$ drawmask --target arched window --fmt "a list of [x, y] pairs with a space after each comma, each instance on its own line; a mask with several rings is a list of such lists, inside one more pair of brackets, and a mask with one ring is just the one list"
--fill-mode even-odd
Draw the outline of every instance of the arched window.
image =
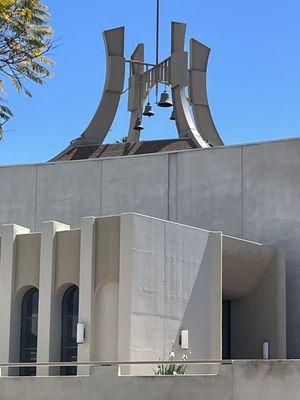
[[[21, 311], [21, 324], [20, 347], [20, 362], [29, 363], [35, 363], [37, 359], [37, 343], [38, 321], [38, 291], [36, 288], [32, 288], [25, 293], [22, 300]], [[20, 375], [25, 376], [31, 376], [36, 374], [36, 368], [34, 367], [20, 368]]]
[[[77, 361], [77, 341], [76, 335], [78, 316], [79, 290], [77, 286], [73, 285], [68, 288], [64, 294], [62, 301], [62, 317], [61, 340], [61, 362], [72, 361]], [[69, 367], [61, 367], [61, 375], [77, 375], [77, 367], [67, 366]]]

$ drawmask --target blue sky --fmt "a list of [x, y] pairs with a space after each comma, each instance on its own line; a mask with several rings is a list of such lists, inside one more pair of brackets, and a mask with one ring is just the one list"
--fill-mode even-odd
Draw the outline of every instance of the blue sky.
[[[161, 59], [169, 55], [170, 43], [170, 22], [174, 20], [188, 23], [188, 38], [194, 37], [212, 49], [208, 72], [208, 91], [212, 113], [219, 132], [226, 144], [235, 144], [300, 136], [300, 5], [299, 0], [254, 0], [250, 1], [238, 0], [225, 1], [221, 0], [200, 1], [192, 0], [161, 0]], [[53, 56], [56, 63], [55, 76], [42, 87], [32, 86], [33, 98], [29, 99], [9, 89], [9, 104], [16, 116], [6, 127], [5, 139], [0, 143], [0, 165], [46, 161], [64, 149], [72, 139], [78, 137], [86, 127], [96, 108], [101, 95], [105, 73], [105, 55], [101, 34], [103, 30], [125, 25], [126, 29], [126, 54], [128, 58], [138, 42], [144, 42], [147, 61], [154, 62], [155, 46], [155, 0], [142, 1], [132, 0], [112, 0], [108, 1], [90, 0], [86, 2], [72, 1], [44, 0], [52, 14], [51, 23], [60, 46], [55, 49]], [[174, 125], [169, 119], [169, 111], [157, 109], [157, 116], [144, 122], [143, 139], [177, 137]], [[126, 108], [127, 99], [124, 95], [108, 141], [112, 142], [126, 135], [129, 118]]]

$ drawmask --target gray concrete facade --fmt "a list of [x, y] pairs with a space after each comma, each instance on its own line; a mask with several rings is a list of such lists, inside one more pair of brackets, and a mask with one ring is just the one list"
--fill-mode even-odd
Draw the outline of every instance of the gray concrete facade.
[[281, 400], [285, 398], [289, 400], [298, 400], [300, 389], [300, 361], [275, 361], [271, 362], [255, 361], [236, 361], [231, 365], [223, 365], [218, 376], [188, 376], [134, 377], [118, 376], [118, 367], [93, 367], [91, 376], [79, 377], [40, 377], [0, 378], [0, 385], [1, 400], [80, 400], [84, 399], [95, 400], [129, 400], [141, 398], [147, 400], [180, 400], [184, 399], [195, 400], [203, 399], [216, 400]]
[[[63, 317], [63, 296], [70, 286], [76, 285], [79, 290], [79, 307], [78, 320], [85, 327], [85, 339], [78, 344], [78, 361], [145, 361], [146, 365], [125, 366], [125, 370], [132, 375], [154, 375], [149, 360], [168, 359], [172, 343], [179, 359], [183, 354], [180, 342], [181, 331], [188, 331], [188, 342], [189, 360], [220, 360], [222, 356], [222, 300], [231, 301], [230, 332], [232, 350], [230, 356], [236, 359], [258, 359], [262, 357], [262, 342], [269, 341], [271, 359], [286, 359], [285, 270], [284, 254], [276, 248], [223, 235], [219, 232], [213, 232], [135, 213], [125, 213], [118, 216], [87, 217], [81, 218], [81, 229], [70, 229], [69, 225], [53, 221], [42, 222], [41, 233], [32, 233], [26, 228], [15, 225], [0, 225], [1, 238], [0, 257], [1, 296], [0, 309], [2, 330], [0, 345], [0, 363], [18, 362], [22, 353], [22, 333], [24, 326], [23, 297], [33, 287], [39, 292], [38, 322], [35, 326], [37, 338], [36, 358], [39, 363], [60, 362], [62, 353]], [[38, 365], [37, 376], [58, 375], [60, 370], [54, 366]], [[218, 372], [218, 365], [197, 366], [197, 373], [209, 374]], [[3, 367], [0, 372], [0, 376], [15, 375], [19, 370]], [[78, 375], [88, 375], [89, 367], [79, 366]]]
[[89, 215], [108, 215], [126, 212], [136, 212], [209, 230], [218, 230], [230, 235], [267, 244], [277, 244], [284, 248], [287, 261], [287, 342], [288, 356], [295, 358], [300, 357], [300, 274], [300, 201], [300, 138], [281, 141], [239, 146], [193, 150], [174, 153], [157, 154], [118, 158], [5, 167], [0, 168], [0, 224], [13, 223], [28, 227], [35, 231], [41, 229], [41, 222], [47, 220], [57, 220], [75, 227], [79, 227], [81, 217]]

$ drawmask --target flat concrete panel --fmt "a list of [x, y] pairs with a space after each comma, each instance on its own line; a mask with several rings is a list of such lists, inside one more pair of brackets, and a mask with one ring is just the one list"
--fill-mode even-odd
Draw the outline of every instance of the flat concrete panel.
[[41, 237], [40, 233], [30, 233], [32, 234], [17, 235], [16, 240], [15, 270], [15, 294], [21, 289], [27, 287], [33, 286], [37, 288], [39, 287], [39, 277], [40, 255], [40, 249]]
[[[151, 315], [161, 317], [164, 313], [164, 222], [154, 218], [149, 218], [138, 215], [133, 215], [133, 235], [132, 258], [132, 314], [145, 315], [149, 317]], [[155, 330], [154, 325], [152, 329], [154, 335]], [[138, 334], [137, 330], [134, 334]]]
[[101, 215], [106, 215], [117, 214], [127, 212], [136, 212], [160, 218], [167, 219], [168, 209], [168, 154], [163, 155], [147, 156], [143, 156], [102, 160], [102, 200]]
[[241, 184], [241, 147], [235, 147], [233, 148], [220, 148], [212, 150], [204, 150], [178, 153], [178, 175], [177, 198], [177, 222], [210, 230], [217, 230], [235, 236], [240, 237], [242, 232], [242, 207]]
[[73, 284], [79, 286], [80, 255], [80, 247], [81, 231], [78, 229], [74, 230], [69, 230], [58, 232], [56, 234], [56, 254], [55, 261], [56, 265], [55, 274], [55, 286], [56, 290], [61, 290], [62, 286], [68, 284]]
[[299, 361], [294, 362], [292, 361], [287, 362], [283, 361], [269, 362], [258, 361], [248, 362], [242, 362], [233, 363], [233, 399], [236, 400], [281, 400], [279, 399], [296, 400], [299, 398], [300, 386], [299, 373], [300, 375], [300, 365]]
[[[200, 251], [198, 255], [195, 245], [192, 257], [189, 263], [196, 264], [200, 262], [198, 273], [188, 297], [187, 305], [181, 320], [179, 331], [187, 329], [189, 332], [189, 349], [193, 355], [189, 357], [198, 360], [214, 359], [219, 360], [222, 354], [221, 333], [222, 309], [221, 311], [222, 297], [222, 252], [221, 233], [208, 233], [198, 230], [198, 236]], [[205, 372], [217, 373], [218, 366], [204, 366], [199, 369]], [[187, 272], [185, 267], [183, 263], [183, 270]], [[203, 245], [204, 240], [205, 248]]]
[[35, 227], [35, 215], [36, 201], [35, 197], [36, 193], [36, 166], [15, 166], [11, 167], [4, 167], [0, 168], [0, 225], [14, 223], [19, 220], [18, 225], [25, 226], [34, 231]]
[[[157, 219], [135, 214], [133, 219], [131, 308], [130, 312], [131, 324], [130, 359], [147, 360], [158, 359], [162, 357], [168, 358], [168, 354], [171, 348], [172, 340], [176, 340], [177, 347], [180, 329], [188, 329], [192, 332], [190, 346], [193, 358], [204, 359], [219, 359], [221, 346], [220, 326], [221, 316], [221, 233], [211, 233], [198, 229]], [[152, 373], [151, 368], [145, 366], [143, 372]], [[182, 354], [179, 348], [177, 354]], [[140, 367], [136, 370], [141, 371]]]
[[299, 171], [300, 163], [300, 140], [288, 140], [281, 142], [275, 142], [244, 146], [243, 150], [244, 220], [244, 238], [269, 244], [277, 243], [284, 248], [287, 261], [287, 327], [288, 357], [300, 358], [300, 344], [299, 340], [300, 324], [300, 245], [300, 175]]
[[244, 238], [251, 240], [260, 241], [267, 243], [280, 243], [285, 246], [288, 261], [294, 261], [300, 257], [300, 249], [298, 245], [300, 238], [300, 232], [299, 228], [300, 224], [300, 175], [299, 171], [300, 161], [300, 141], [286, 141], [244, 146], [243, 151], [243, 164], [244, 204]]
[[88, 162], [83, 161], [79, 162], [54, 163], [39, 165], [37, 173], [37, 209], [36, 213], [37, 227], [38, 230], [42, 221], [54, 220], [66, 223], [76, 228], [80, 226], [80, 218], [86, 216], [96, 216], [100, 215], [101, 166], [101, 161], [95, 160]]
[[[209, 234], [208, 232], [177, 224], [165, 223], [165, 230], [164, 273], [164, 294], [165, 298], [164, 317], [170, 319], [176, 319], [180, 321], [186, 310], [188, 300], [190, 299], [193, 287], [200, 268], [201, 268], [205, 250], [207, 245]], [[172, 337], [170, 335], [168, 346], [170, 346]]]
[[[118, 367], [103, 367], [93, 368], [92, 376], [70, 377], [58, 377], [44, 378], [40, 377], [8, 378], [0, 378], [0, 384], [1, 400], [80, 400], [84, 399], [93, 400], [136, 400], [140, 399], [149, 400], [203, 400], [207, 399], [212, 400], [233, 400], [232, 393], [232, 366], [226, 366], [220, 376], [195, 376], [131, 377], [118, 377]], [[261, 400], [257, 396], [250, 400]], [[272, 400], [280, 400], [278, 396]], [[288, 400], [296, 400], [296, 396]]]
[[[162, 345], [164, 342], [165, 337], [164, 326], [164, 322], [162, 317], [158, 315], [154, 315], [140, 314], [142, 315], [132, 314], [131, 319], [131, 324], [132, 336], [134, 336], [134, 342], [131, 348], [131, 360], [141, 361], [142, 360], [151, 360], [168, 359], [171, 343], [168, 344], [168, 348], [164, 349]], [[153, 365], [147, 365], [145, 366], [139, 366], [131, 367], [130, 374], [137, 375], [153, 375]]]
[[300, 361], [275, 361], [271, 362], [257, 361], [239, 361], [229, 365], [223, 365], [220, 369], [220, 374], [216, 376], [172, 376], [134, 377], [118, 376], [118, 367], [93, 367], [91, 376], [48, 377], [42, 377], [0, 378], [0, 385], [1, 400], [80, 400], [84, 399], [95, 400], [129, 400], [141, 398], [145, 400], [180, 400], [184, 399], [193, 400], [280, 400], [284, 399], [293, 400], [299, 400], [300, 384], [299, 376], [300, 372]]
[[178, 170], [178, 153], [173, 153], [169, 155], [169, 169], [168, 176], [169, 174], [168, 183], [168, 220], [175, 221], [177, 221], [177, 192]]

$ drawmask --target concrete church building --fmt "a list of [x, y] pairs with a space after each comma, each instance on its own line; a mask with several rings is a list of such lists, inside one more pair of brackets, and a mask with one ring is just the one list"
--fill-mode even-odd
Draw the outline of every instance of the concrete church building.
[[[300, 333], [300, 139], [294, 139], [237, 146], [224, 146], [212, 120], [206, 94], [206, 71], [210, 49], [194, 39], [190, 40], [190, 52], [185, 51], [185, 23], [172, 23], [171, 57], [151, 65], [144, 61], [144, 46], [140, 43], [128, 61], [124, 56], [124, 27], [104, 32], [107, 57], [107, 75], [103, 95], [96, 113], [86, 131], [50, 162], [42, 164], [0, 167], [0, 222], [0, 362], [1, 368], [0, 399], [125, 399], [142, 397], [146, 399], [250, 399], [297, 399], [300, 389]], [[150, 91], [161, 83], [170, 87], [171, 94], [165, 89], [157, 105], [172, 108], [179, 138], [141, 142], [142, 118], [152, 113], [151, 104], [144, 105]], [[131, 115], [126, 143], [103, 144], [115, 116], [124, 87], [126, 63], [129, 67], [128, 94], [128, 109]], [[162, 357], [167, 361], [172, 341], [177, 355], [188, 351], [190, 364], [184, 377], [153, 376], [152, 365]]]

